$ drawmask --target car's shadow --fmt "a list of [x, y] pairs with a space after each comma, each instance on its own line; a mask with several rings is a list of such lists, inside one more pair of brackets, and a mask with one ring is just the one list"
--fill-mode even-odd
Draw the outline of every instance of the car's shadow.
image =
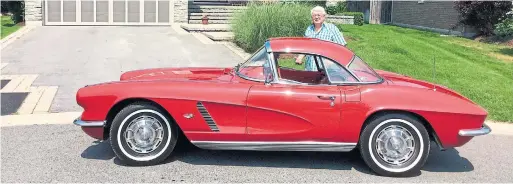
[[[210, 165], [233, 166], [258, 167], [291, 168], [323, 169], [336, 170], [356, 170], [363, 173], [375, 175], [367, 166], [361, 158], [359, 151], [352, 151], [347, 153], [327, 152], [285, 152], [281, 151], [273, 152], [249, 151], [228, 151], [206, 150], [200, 149], [189, 144], [190, 145], [179, 145], [172, 155], [161, 164], [165, 164], [176, 161], [179, 161], [195, 165]], [[439, 151], [437, 146], [432, 146], [428, 160], [421, 170], [433, 172], [468, 172], [474, 169], [473, 165], [465, 158], [461, 157], [456, 149], [451, 149], [444, 151]], [[81, 155], [83, 158], [90, 159], [109, 160], [114, 158], [114, 163], [118, 165], [122, 165], [119, 159], [115, 158], [115, 154], [112, 150], [108, 140], [106, 141], [95, 141], [92, 146], [83, 151]], [[413, 176], [420, 176], [420, 172]]]

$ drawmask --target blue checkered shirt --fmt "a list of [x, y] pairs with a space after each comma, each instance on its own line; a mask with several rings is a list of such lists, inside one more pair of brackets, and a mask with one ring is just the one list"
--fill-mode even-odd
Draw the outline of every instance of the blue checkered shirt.
[[[317, 31], [316, 33], [315, 28], [313, 24], [310, 25], [306, 30], [304, 35], [305, 37], [314, 38], [334, 42], [345, 46], [347, 44], [343, 37], [343, 35], [340, 31], [334, 24], [330, 23], [323, 23], [321, 28], [318, 33]], [[308, 71], [317, 71], [317, 69], [312, 56], [307, 55], [306, 58], [305, 69]]]

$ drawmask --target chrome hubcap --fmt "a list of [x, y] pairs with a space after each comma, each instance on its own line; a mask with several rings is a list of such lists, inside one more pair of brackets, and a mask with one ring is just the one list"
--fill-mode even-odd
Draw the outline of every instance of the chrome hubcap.
[[391, 125], [381, 130], [377, 136], [376, 143], [376, 150], [380, 158], [387, 163], [398, 166], [403, 164], [411, 158], [414, 152], [414, 148], [415, 144], [414, 139], [412, 135], [408, 130], [403, 127], [396, 125]]
[[156, 119], [152, 117], [146, 116], [142, 116], [137, 118], [130, 122], [125, 132], [125, 140], [129, 148], [138, 153], [149, 153], [153, 151], [161, 144], [163, 137], [163, 128], [161, 122]]

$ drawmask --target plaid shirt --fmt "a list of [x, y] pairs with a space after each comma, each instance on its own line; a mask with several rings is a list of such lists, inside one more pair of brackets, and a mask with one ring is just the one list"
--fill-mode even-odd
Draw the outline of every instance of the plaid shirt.
[[[315, 28], [313, 24], [308, 27], [305, 32], [304, 36], [306, 37], [319, 39], [329, 41], [340, 44], [345, 46], [347, 44], [343, 37], [343, 35], [335, 25], [331, 23], [323, 23], [321, 28], [318, 33], [317, 31], [316, 33]], [[312, 57], [308, 55], [306, 58], [305, 69], [308, 71], [315, 71], [317, 70], [316, 66]]]

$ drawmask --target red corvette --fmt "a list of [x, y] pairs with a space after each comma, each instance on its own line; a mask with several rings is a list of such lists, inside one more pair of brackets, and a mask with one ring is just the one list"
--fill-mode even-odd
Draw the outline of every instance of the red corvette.
[[[374, 70], [350, 50], [334, 43], [311, 38], [274, 38], [269, 40], [248, 60], [232, 68], [162, 68], [131, 71], [122, 74], [119, 81], [90, 85], [79, 89], [76, 95], [77, 102], [85, 111], [73, 122], [92, 138], [106, 140], [110, 138], [112, 147], [118, 158], [127, 164], [140, 165], [149, 165], [161, 162], [173, 152], [178, 139], [183, 138], [199, 148], [225, 150], [292, 151], [326, 151], [345, 152], [357, 149], [367, 165], [377, 173], [386, 176], [403, 176], [419, 171], [427, 159], [431, 142], [435, 143], [441, 150], [462, 146], [476, 136], [488, 134], [491, 130], [484, 122], [488, 114], [482, 107], [454, 91], [444, 87], [399, 74], [384, 71]], [[298, 57], [304, 62], [295, 62]]]

